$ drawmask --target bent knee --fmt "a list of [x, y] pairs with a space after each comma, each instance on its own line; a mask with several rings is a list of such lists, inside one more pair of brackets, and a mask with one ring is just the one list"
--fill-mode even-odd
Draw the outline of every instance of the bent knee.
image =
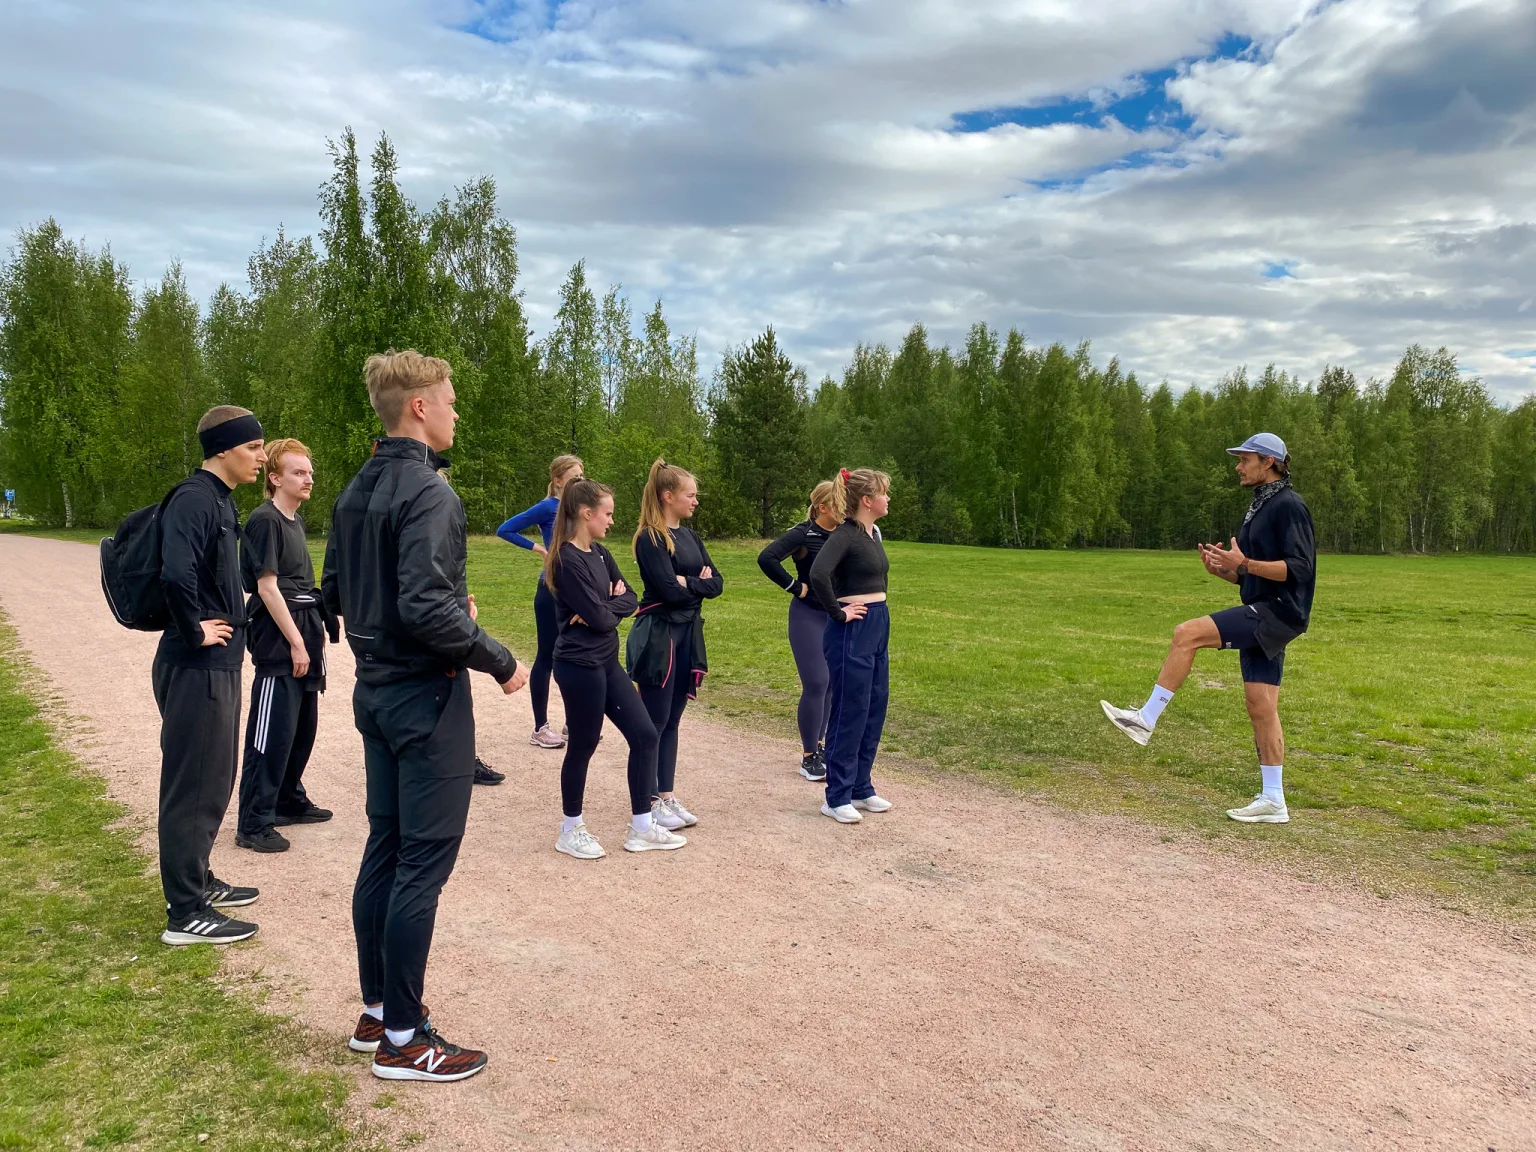
[[1208, 616], [1180, 623], [1174, 630], [1173, 641], [1176, 646], [1188, 649], [1220, 646], [1219, 634]]

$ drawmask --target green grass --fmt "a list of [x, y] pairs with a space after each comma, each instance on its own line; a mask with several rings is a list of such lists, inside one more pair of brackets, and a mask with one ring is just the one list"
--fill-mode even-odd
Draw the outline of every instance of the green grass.
[[259, 1010], [260, 981], [230, 976], [211, 947], [169, 949], [157, 941], [165, 916], [157, 877], [125, 831], [112, 827], [125, 812], [105, 798], [103, 782], [59, 748], [25, 685], [36, 679], [16, 649], [13, 631], [0, 625], [0, 896], [0, 1149], [87, 1148], [289, 1150], [342, 1149], [360, 1141], [343, 1117], [349, 1079], [331, 1065], [342, 1060], [331, 1037], [319, 1043], [304, 1029]]
[[[1410, 888], [1454, 906], [1536, 911], [1536, 608], [1529, 599], [1536, 565], [1530, 558], [1324, 556], [1311, 632], [1290, 647], [1281, 704], [1288, 742], [1286, 785], [1294, 822], [1284, 828], [1239, 827], [1223, 815], [1259, 788], [1236, 653], [1203, 652], [1148, 749], [1139, 749], [1109, 727], [1098, 710], [1101, 697], [1132, 707], [1146, 698], [1176, 623], [1236, 602], [1236, 590], [1205, 575], [1194, 555], [1162, 552], [1024, 552], [891, 543], [892, 704], [882, 753], [982, 775], [1074, 807], [1122, 812], [1309, 869], [1321, 861], [1385, 895]], [[707, 609], [711, 673], [700, 701], [718, 717], [792, 739], [798, 687], [785, 636], [786, 597], [757, 571], [753, 541], [710, 545], [728, 584], [725, 596]], [[471, 541], [470, 578], [485, 625], [523, 653], [532, 653], [533, 557], [491, 538]], [[616, 541], [622, 568], [635, 572], [624, 541]]]

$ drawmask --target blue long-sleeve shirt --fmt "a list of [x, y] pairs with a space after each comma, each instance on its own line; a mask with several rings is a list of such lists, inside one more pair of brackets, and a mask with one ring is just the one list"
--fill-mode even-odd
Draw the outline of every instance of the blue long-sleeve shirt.
[[526, 528], [537, 525], [541, 531], [544, 545], [548, 547], [552, 539], [559, 498], [551, 496], [505, 521], [496, 531], [497, 536], [508, 542], [531, 551], [534, 543], [522, 533]]

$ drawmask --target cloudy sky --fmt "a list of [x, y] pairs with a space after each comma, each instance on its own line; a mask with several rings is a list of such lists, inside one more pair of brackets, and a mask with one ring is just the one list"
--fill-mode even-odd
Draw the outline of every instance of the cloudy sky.
[[772, 322], [811, 373], [837, 372], [857, 340], [897, 341], [914, 321], [952, 343], [976, 320], [1021, 328], [1032, 343], [1087, 340], [1149, 381], [1209, 384], [1236, 366], [1272, 363], [1311, 379], [1329, 362], [1381, 375], [1408, 343], [1446, 344], [1504, 400], [1536, 391], [1536, 0], [1323, 0], [376, 0], [186, 3], [8, 0], [0, 6], [0, 226], [8, 232], [54, 215], [69, 234], [110, 245], [140, 281], [179, 258], [200, 297], [223, 279], [242, 284], [245, 259], [264, 236], [316, 230], [315, 190], [327, 173], [326, 141], [350, 123], [366, 145], [386, 130], [401, 152], [407, 191], [427, 203], [481, 172], [497, 178], [503, 211], [519, 228], [528, 306], [536, 331], [546, 328], [563, 271], [584, 256], [597, 282], [622, 282], [639, 307], [660, 295], [676, 330], [696, 332], [706, 361]]

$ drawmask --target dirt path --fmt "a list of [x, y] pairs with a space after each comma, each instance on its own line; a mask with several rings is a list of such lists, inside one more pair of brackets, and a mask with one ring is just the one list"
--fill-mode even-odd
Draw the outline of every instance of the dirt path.
[[[530, 748], [527, 697], [507, 700], [477, 676], [479, 747], [509, 778], [504, 787], [477, 790], [466, 843], [441, 909], [426, 997], [444, 1034], [491, 1051], [488, 1072], [459, 1086], [391, 1086], [431, 1146], [473, 1149], [932, 1149], [1536, 1149], [1536, 959], [1527, 941], [1502, 929], [1314, 885], [1162, 840], [1141, 825], [1065, 815], [974, 788], [883, 775], [896, 811], [848, 829], [817, 815], [817, 789], [794, 774], [794, 746], [686, 720], [679, 783], [702, 821], [681, 853], [630, 856], [619, 849], [626, 813], [620, 740], [609, 738], [595, 759], [586, 815], [612, 855], [593, 864], [556, 855], [558, 754]], [[329, 824], [298, 829], [288, 854], [262, 857], [233, 848], [231, 812], [215, 852], [219, 875], [262, 886], [257, 945], [230, 951], [231, 964], [264, 973], [280, 1004], [343, 1044], [358, 1011], [349, 894], [365, 833], [358, 740], [350, 722], [351, 657], [335, 652], [308, 788], [339, 815]], [[69, 711], [85, 721], [71, 739], [147, 831], [155, 815], [158, 723], [147, 675], [156, 638], [119, 629], [101, 603], [92, 548], [78, 544], [0, 535], [0, 605]], [[358, 1057], [359, 1107], [379, 1091]]]

